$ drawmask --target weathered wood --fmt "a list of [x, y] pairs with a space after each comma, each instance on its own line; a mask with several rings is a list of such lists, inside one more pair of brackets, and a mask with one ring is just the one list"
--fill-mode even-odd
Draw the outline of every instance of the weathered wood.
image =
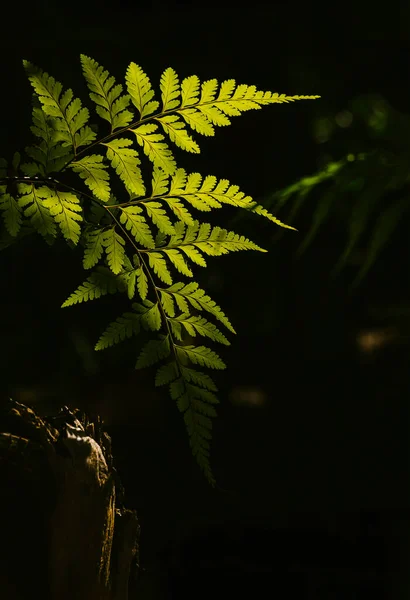
[[99, 423], [90, 423], [67, 410], [63, 411], [55, 418], [40, 418], [30, 408], [8, 399], [0, 405], [0, 474], [2, 485], [0, 512], [3, 521], [1, 529], [4, 533], [0, 569], [0, 598], [16, 600], [34, 596], [54, 600], [127, 600], [129, 582], [138, 563], [138, 547], [139, 527], [136, 513], [123, 508], [117, 498], [118, 479], [113, 465], [110, 440]]

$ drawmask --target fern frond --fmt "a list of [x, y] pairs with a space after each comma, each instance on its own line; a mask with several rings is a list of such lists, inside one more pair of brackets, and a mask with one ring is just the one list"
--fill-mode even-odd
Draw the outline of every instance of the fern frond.
[[165, 133], [169, 136], [170, 140], [183, 150], [189, 152], [197, 154], [200, 153], [200, 147], [190, 135], [187, 131], [184, 123], [179, 119], [177, 115], [165, 115], [157, 119], [161, 124]]
[[49, 236], [55, 237], [57, 234], [56, 224], [49, 207], [44, 204], [43, 198], [37, 189], [33, 185], [19, 184], [18, 189], [19, 193], [21, 194], [17, 200], [18, 204], [24, 211], [24, 216], [30, 219], [30, 222], [33, 228], [45, 238]]
[[194, 364], [207, 367], [208, 368], [222, 370], [226, 368], [225, 364], [215, 351], [204, 346], [199, 346], [187, 345], [183, 346], [175, 345], [176, 355], [183, 365], [187, 365], [187, 360]]
[[126, 339], [139, 334], [140, 330], [140, 317], [135, 313], [127, 312], [110, 324], [101, 336], [95, 346], [95, 350], [98, 351], [105, 349]]
[[105, 228], [101, 227], [96, 229], [91, 230], [87, 230], [84, 235], [85, 247], [83, 262], [84, 269], [89, 269], [95, 266], [101, 258], [103, 251], [104, 245], [103, 243], [104, 229]]
[[162, 196], [168, 193], [168, 181], [169, 177], [167, 173], [160, 168], [154, 165], [153, 169], [152, 178], [152, 188], [151, 197], [153, 198]]
[[180, 98], [179, 79], [177, 73], [173, 69], [169, 67], [162, 74], [160, 80], [160, 86], [162, 102], [162, 112], [166, 112], [174, 109], [180, 105]]
[[133, 304], [134, 309], [140, 312], [141, 318], [141, 322], [145, 330], [157, 331], [161, 328], [161, 315], [159, 307], [157, 302], [153, 303], [145, 299], [145, 306], [137, 303]]
[[[170, 237], [168, 248], [176, 247], [182, 249], [186, 247], [190, 248], [195, 247], [208, 255], [215, 256], [219, 256], [231, 252], [243, 250], [256, 250], [262, 252], [268, 252], [243, 236], [230, 232], [217, 226], [213, 227], [208, 223], [202, 223], [195, 221], [194, 225], [185, 227], [184, 224], [178, 224], [178, 231], [176, 235]], [[181, 230], [185, 229], [185, 235], [181, 240]], [[167, 252], [167, 250], [161, 248], [162, 251]]]
[[165, 294], [171, 294], [175, 299], [177, 305], [183, 313], [189, 313], [188, 303], [198, 310], [205, 310], [211, 314], [222, 323], [233, 333], [236, 333], [230, 322], [219, 306], [205, 293], [205, 291], [199, 288], [198, 283], [192, 282], [185, 284], [181, 282], [177, 282], [166, 289], [160, 290]]
[[27, 168], [23, 169], [26, 175], [30, 176], [38, 174], [45, 176], [51, 173], [62, 170], [67, 163], [73, 158], [72, 149], [68, 146], [64, 146], [55, 139], [55, 128], [53, 125], [53, 119], [48, 116], [40, 107], [35, 105], [32, 112], [32, 120], [33, 124], [30, 128], [32, 132], [40, 141], [37, 145], [26, 147], [26, 154], [36, 161], [38, 172], [37, 174], [32, 166], [29, 172]]
[[192, 277], [193, 273], [187, 264], [184, 258], [178, 249], [166, 248], [161, 248], [161, 252], [164, 252], [167, 257], [170, 261], [175, 267], [179, 273], [188, 277]]
[[[234, 79], [227, 80], [222, 82], [217, 96], [218, 83], [216, 79], [211, 79], [200, 84], [199, 78], [195, 75], [187, 77], [182, 81], [180, 91], [177, 74], [171, 69], [166, 69], [161, 78], [163, 94], [163, 107], [168, 106], [167, 111], [171, 110], [180, 115], [191, 128], [201, 134], [207, 136], [215, 135], [214, 126], [226, 126], [231, 124], [229, 117], [240, 116], [243, 112], [260, 108], [265, 105], [276, 103], [285, 103], [299, 100], [316, 99], [320, 97], [316, 95], [297, 95], [291, 96], [269, 92], [258, 91], [254, 85], [237, 85]], [[195, 151], [188, 146], [188, 151]], [[168, 95], [171, 99], [167, 103]], [[178, 102], [181, 95], [181, 103]], [[183, 127], [177, 127], [182, 131]], [[158, 120], [162, 120], [162, 116]]]
[[138, 144], [142, 147], [144, 152], [154, 165], [161, 168], [166, 174], [173, 174], [176, 168], [176, 163], [171, 151], [166, 143], [164, 143], [164, 137], [161, 133], [156, 133], [158, 130], [158, 125], [153, 123], [149, 123], [141, 125], [136, 128], [131, 130], [136, 136]]
[[37, 189], [37, 196], [43, 200], [43, 206], [49, 209], [51, 215], [59, 227], [65, 239], [77, 244], [79, 240], [81, 232], [81, 228], [79, 223], [83, 221], [82, 210], [78, 197], [71, 192], [65, 192], [43, 186]]
[[190, 444], [193, 455], [201, 468], [210, 484], [215, 486], [215, 480], [213, 476], [209, 461], [210, 451], [210, 445], [209, 441], [211, 438], [212, 422], [210, 418], [216, 415], [216, 413], [212, 406], [206, 406], [206, 403], [197, 397], [195, 386], [188, 384], [182, 377], [170, 383], [170, 395], [176, 401], [178, 408], [184, 415], [184, 420], [190, 440]]
[[70, 163], [70, 168], [75, 172], [79, 174], [89, 188], [98, 199], [107, 203], [110, 198], [109, 176], [107, 172], [107, 165], [103, 163], [103, 157], [100, 155], [91, 155]]
[[148, 252], [148, 258], [150, 267], [152, 268], [154, 272], [164, 283], [168, 284], [172, 284], [172, 278], [170, 273], [167, 267], [166, 262], [163, 256], [158, 252]]
[[143, 205], [146, 210], [148, 215], [161, 232], [162, 231], [165, 234], [172, 235], [175, 233], [175, 229], [173, 225], [162, 206], [159, 202], [150, 201], [148, 202], [143, 202]]
[[89, 118], [89, 114], [88, 109], [83, 107], [80, 98], [74, 98], [72, 90], [68, 89], [62, 95], [62, 85], [51, 76], [27, 61], [23, 61], [23, 65], [26, 71], [28, 78], [38, 97], [42, 105], [42, 109], [45, 114], [54, 119], [55, 127], [54, 141], [62, 142], [65, 145], [71, 146], [75, 151], [79, 146], [87, 145], [96, 139], [96, 134], [86, 124]]
[[163, 199], [167, 204], [168, 206], [179, 220], [188, 225], [193, 225], [195, 221], [191, 214], [186, 208], [182, 202], [178, 198], [168, 197], [170, 198], [164, 197]]
[[266, 218], [280, 227], [283, 228], [292, 230], [297, 231], [297, 229], [280, 221], [278, 218], [273, 215], [266, 209], [262, 206], [257, 204], [257, 205], [253, 207], [250, 211]]
[[179, 375], [178, 365], [177, 365], [176, 361], [172, 361], [168, 363], [159, 367], [157, 370], [155, 378], [155, 386], [160, 387], [158, 386], [166, 385], [171, 382], [175, 380]]
[[80, 57], [85, 78], [90, 92], [89, 96], [96, 104], [96, 111], [99, 116], [110, 123], [112, 132], [116, 129], [125, 127], [131, 123], [133, 119], [133, 113], [127, 109], [130, 102], [130, 96], [126, 95], [121, 96], [123, 89], [121, 84], [115, 85], [115, 78], [109, 75], [107, 71], [94, 60], [82, 54]]
[[213, 341], [226, 345], [230, 345], [229, 340], [219, 331], [215, 325], [199, 315], [189, 315], [188, 313], [184, 313], [176, 317], [170, 319], [171, 325], [174, 321], [181, 324], [186, 331], [191, 337], [195, 337], [198, 334], [204, 337], [208, 337]]
[[[180, 365], [180, 370], [184, 378], [188, 383], [192, 383], [196, 385], [196, 386], [200, 386], [206, 390], [217, 393], [218, 389], [211, 377], [207, 374], [190, 368], [186, 366]], [[218, 402], [216, 395], [214, 403]]]
[[148, 279], [143, 268], [141, 267], [136, 270], [137, 282], [137, 287], [139, 295], [142, 300], [145, 300], [147, 296], [148, 292]]
[[114, 139], [109, 142], [101, 144], [107, 147], [107, 157], [117, 174], [121, 179], [127, 189], [132, 193], [142, 197], [145, 193], [145, 189], [140, 168], [140, 160], [137, 152], [133, 149], [127, 147], [132, 145], [132, 140], [125, 138]]
[[75, 290], [62, 305], [62, 307], [66, 307], [100, 298], [102, 296], [109, 294], [113, 294], [117, 292], [122, 292], [127, 288], [123, 277], [114, 275], [111, 270], [105, 267], [97, 267], [95, 271], [88, 277], [86, 281]]
[[181, 110], [181, 116], [192, 129], [202, 135], [210, 137], [215, 135], [215, 130], [211, 122], [210, 122], [205, 114], [198, 110], [193, 108], [183, 109], [183, 113]]
[[108, 265], [113, 273], [117, 275], [121, 272], [124, 265], [125, 257], [125, 240], [117, 232], [114, 226], [105, 230], [102, 235], [102, 243], [106, 252]]
[[142, 208], [135, 206], [129, 206], [124, 208], [121, 207], [120, 221], [134, 237], [138, 243], [142, 244], [146, 248], [155, 248], [155, 243], [150, 229], [142, 213]]
[[169, 336], [165, 336], [159, 340], [151, 340], [146, 343], [139, 356], [135, 368], [139, 369], [151, 366], [164, 359], [168, 357], [171, 353], [171, 349], [169, 340]]
[[21, 207], [18, 203], [14, 197], [7, 193], [0, 193], [0, 210], [2, 213], [6, 229], [9, 234], [14, 237], [17, 236], [20, 230], [22, 223]]
[[181, 84], [181, 107], [191, 106], [198, 103], [199, 95], [200, 79], [195, 75], [184, 78]]
[[174, 299], [171, 295], [167, 294], [164, 294], [161, 289], [160, 291], [161, 305], [166, 315], [170, 317], [174, 317], [175, 315], [175, 304]]
[[141, 67], [133, 62], [131, 62], [126, 71], [126, 80], [127, 90], [131, 98], [132, 102], [139, 112], [141, 119], [153, 113], [159, 106], [159, 102], [151, 99], [155, 96], [149, 79]]

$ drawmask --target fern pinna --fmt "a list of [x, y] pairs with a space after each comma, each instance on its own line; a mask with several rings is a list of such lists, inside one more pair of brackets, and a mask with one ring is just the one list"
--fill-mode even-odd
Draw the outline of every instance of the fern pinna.
[[[212, 378], [201, 369], [225, 369], [225, 364], [212, 348], [191, 343], [201, 336], [228, 346], [229, 341], [209, 317], [218, 321], [231, 332], [236, 333], [222, 309], [193, 281], [179, 281], [180, 277], [193, 278], [192, 266], [206, 267], [206, 256], [218, 256], [238, 250], [264, 250], [241, 235], [197, 221], [193, 211], [208, 212], [225, 204], [257, 212], [283, 228], [287, 226], [228, 181], [179, 169], [167, 140], [186, 152], [199, 153], [200, 149], [191, 132], [213, 137], [216, 127], [230, 125], [230, 118], [266, 105], [315, 98], [319, 96], [294, 96], [258, 91], [255, 86], [239, 85], [231, 78], [218, 85], [216, 78], [200, 83], [196, 74], [179, 81], [177, 73], [170, 67], [160, 77], [161, 103], [156, 99], [149, 79], [141, 67], [132, 62], [127, 69], [125, 79], [126, 93], [110, 74], [92, 58], [81, 55], [82, 69], [97, 115], [109, 124], [106, 134], [97, 140], [97, 127], [89, 125], [89, 111], [70, 89], [63, 91], [62, 85], [51, 76], [24, 60], [24, 67], [34, 91], [31, 132], [37, 140], [24, 151], [29, 160], [24, 162], [16, 152], [10, 166], [3, 159], [0, 164], [0, 203], [5, 225], [0, 243], [4, 247], [32, 232], [38, 232], [49, 244], [61, 235], [72, 245], [82, 244], [84, 248], [83, 268], [91, 273], [61, 306], [66, 307], [117, 292], [126, 293], [131, 303], [130, 310], [110, 324], [97, 342], [95, 349], [101, 350], [139, 333], [141, 328], [159, 333], [142, 348], [136, 363], [137, 369], [161, 363], [154, 378], [157, 386], [169, 385], [170, 394], [183, 414], [193, 454], [211, 484], [215, 483], [209, 462], [212, 417], [216, 416], [217, 390]], [[142, 154], [153, 164], [151, 184], [148, 190], [141, 172]], [[85, 187], [85, 191], [60, 180], [60, 173], [77, 173]], [[112, 191], [122, 181], [122, 198], [119, 202]]]

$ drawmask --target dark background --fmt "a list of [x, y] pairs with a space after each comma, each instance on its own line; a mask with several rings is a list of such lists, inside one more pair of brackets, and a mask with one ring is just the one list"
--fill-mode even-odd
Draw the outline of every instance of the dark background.
[[[139, 347], [136, 340], [94, 356], [90, 350], [106, 324], [124, 310], [124, 299], [114, 297], [63, 310], [58, 307], [85, 277], [77, 256], [62, 244], [50, 249], [38, 239], [6, 250], [0, 255], [3, 358], [0, 367], [1, 386], [20, 400], [35, 403], [39, 397], [100, 411], [112, 436], [117, 465], [127, 490], [127, 504], [137, 509], [142, 525], [141, 551], [144, 570], [139, 589], [143, 597], [163, 597], [168, 592], [202, 594], [234, 588], [233, 579], [252, 593], [261, 590], [305, 597], [354, 597], [400, 597], [406, 582], [408, 510], [409, 347], [403, 339], [368, 353], [357, 342], [360, 333], [381, 326], [370, 314], [369, 306], [409, 303], [409, 226], [404, 222], [365, 281], [352, 296], [346, 291], [353, 274], [349, 268], [333, 281], [328, 274], [344, 247], [338, 223], [328, 225], [301, 259], [294, 259], [300, 233], [286, 231], [280, 242], [272, 242], [273, 224], [246, 219], [235, 229], [269, 250], [269, 254], [243, 253], [209, 261], [210, 266], [195, 277], [225, 311], [238, 333], [230, 348], [221, 352], [229, 370], [217, 375], [221, 404], [214, 428], [212, 462], [219, 488], [211, 490], [191, 457], [182, 419], [169, 398], [153, 388], [153, 372], [139, 374], [132, 370]], [[63, 11], [60, 4], [38, 3], [36, 11], [16, 10], [2, 43], [1, 156], [8, 158], [29, 141], [31, 90], [21, 66], [22, 57], [38, 65], [86, 100], [86, 87], [82, 80], [79, 53], [91, 55], [120, 81], [130, 60], [142, 66], [156, 88], [161, 72], [170, 65], [183, 77], [196, 73], [201, 80], [231, 78], [265, 89], [290, 94], [321, 94], [322, 100], [277, 105], [246, 113], [211, 139], [195, 136], [201, 147], [201, 156], [183, 155], [179, 162], [185, 169], [227, 178], [256, 199], [317, 170], [321, 150], [312, 137], [312, 119], [323, 110], [338, 112], [358, 93], [379, 92], [398, 110], [410, 113], [408, 5], [393, 2], [379, 11], [369, 4], [342, 3], [333, 8], [291, 4], [144, 4], [120, 2], [105, 5], [74, 3]], [[228, 227], [234, 211], [222, 210], [211, 216], [212, 222]], [[296, 225], [301, 232], [308, 230], [309, 219], [302, 216]]]

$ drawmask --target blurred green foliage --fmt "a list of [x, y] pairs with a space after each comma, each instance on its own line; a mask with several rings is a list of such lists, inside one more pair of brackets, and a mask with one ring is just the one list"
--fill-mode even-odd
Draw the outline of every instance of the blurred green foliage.
[[[313, 175], [304, 177], [285, 188], [275, 192], [258, 201], [288, 223], [298, 227], [298, 216], [302, 209], [307, 210], [311, 222], [309, 227], [302, 230], [302, 240], [297, 251], [298, 256], [302, 255], [314, 241], [320, 229], [333, 219], [342, 225], [347, 240], [332, 274], [336, 275], [347, 265], [359, 262], [352, 287], [360, 283], [383, 251], [410, 208], [409, 186], [410, 178], [410, 116], [395, 109], [379, 94], [357, 96], [348, 108], [337, 113], [317, 116], [312, 128], [315, 141], [323, 146], [319, 170]], [[275, 238], [281, 236], [281, 231]]]

